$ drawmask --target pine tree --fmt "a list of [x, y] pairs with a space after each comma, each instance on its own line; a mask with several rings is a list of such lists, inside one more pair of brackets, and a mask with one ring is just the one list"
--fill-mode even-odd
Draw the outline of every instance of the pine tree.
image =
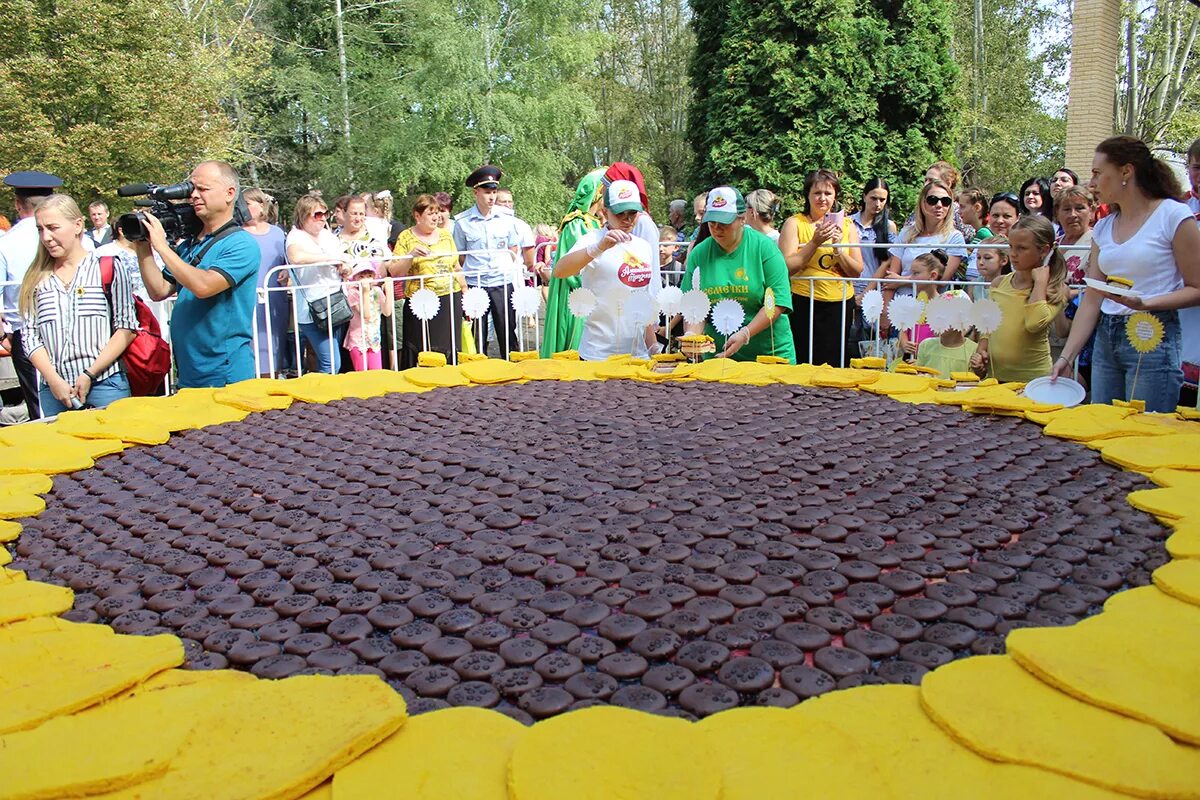
[[845, 197], [852, 197], [866, 179], [879, 174], [890, 181], [898, 205], [909, 203], [929, 162], [951, 151], [956, 137], [957, 71], [950, 53], [952, 10], [948, 0], [788, 0], [773, 5], [739, 0], [703, 0], [694, 5], [697, 46], [690, 70], [695, 92], [688, 135], [696, 153], [694, 176], [699, 189], [729, 182], [746, 191], [760, 187], [773, 188], [791, 209], [801, 204], [804, 175], [820, 166], [841, 172]]

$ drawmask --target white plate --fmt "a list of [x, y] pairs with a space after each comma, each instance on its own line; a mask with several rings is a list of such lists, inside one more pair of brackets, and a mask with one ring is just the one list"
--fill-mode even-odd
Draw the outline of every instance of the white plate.
[[1112, 295], [1130, 298], [1139, 298], [1143, 297], [1143, 293], [1134, 289], [1111, 284], [1091, 278], [1084, 278], [1084, 282], [1087, 286]]
[[1060, 377], [1052, 382], [1050, 376], [1044, 376], [1029, 382], [1024, 389], [1024, 395], [1040, 403], [1057, 404], [1066, 407], [1076, 406], [1083, 402], [1087, 392], [1081, 384], [1068, 377]]

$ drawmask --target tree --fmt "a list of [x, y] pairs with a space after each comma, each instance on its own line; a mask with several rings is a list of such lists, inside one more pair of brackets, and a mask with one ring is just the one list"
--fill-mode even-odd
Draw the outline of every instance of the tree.
[[1118, 124], [1123, 133], [1141, 138], [1152, 147], [1183, 152], [1200, 133], [1200, 119], [1194, 110], [1200, 101], [1200, 57], [1196, 52], [1200, 42], [1200, 11], [1183, 0], [1161, 0], [1152, 4], [1142, 1], [1127, 5], [1117, 101]]
[[238, 139], [220, 103], [224, 86], [224, 69], [201, 48], [178, 8], [151, 0], [133, 0], [117, 5], [75, 0], [0, 0], [0, 17], [6, 20], [7, 34], [0, 42], [0, 151], [6, 154], [8, 169], [42, 169], [64, 178], [64, 189], [83, 204], [97, 196], [114, 201], [118, 184], [134, 181], [172, 182], [185, 176], [192, 165], [206, 157], [227, 157], [238, 147]]
[[843, 172], [846, 194], [856, 193], [866, 178], [879, 174], [889, 179], [900, 204], [910, 203], [925, 167], [939, 155], [950, 153], [957, 134], [957, 69], [949, 53], [952, 17], [948, 2], [907, 0], [783, 0], [781, 4], [704, 0], [694, 5], [694, 28], [698, 45], [690, 69], [695, 92], [688, 135], [696, 153], [695, 178], [701, 188], [729, 182], [749, 190], [763, 185], [781, 194], [792, 209], [800, 204], [805, 173], [820, 166]]
[[963, 71], [964, 127], [967, 134], [960, 145], [957, 162], [962, 166], [965, 183], [996, 191], [1017, 189], [1028, 177], [1053, 174], [1063, 164], [1065, 145], [1065, 87], [1051, 76], [1063, 74], [1070, 42], [1053, 36], [1070, 17], [1067, 7], [1030, 0], [998, 0], [984, 4], [979, 0], [956, 0], [955, 55]]

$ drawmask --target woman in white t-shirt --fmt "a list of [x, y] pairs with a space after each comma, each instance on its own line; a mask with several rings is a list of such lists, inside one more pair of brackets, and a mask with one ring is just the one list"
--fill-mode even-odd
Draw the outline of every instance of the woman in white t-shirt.
[[[1144, 400], [1148, 412], [1171, 412], [1177, 406], [1182, 379], [1179, 309], [1200, 305], [1200, 231], [1186, 205], [1174, 199], [1183, 193], [1170, 167], [1153, 157], [1146, 145], [1135, 137], [1119, 136], [1105, 140], [1095, 150], [1090, 187], [1101, 202], [1108, 203], [1113, 212], [1095, 224], [1087, 277], [1103, 282], [1114, 276], [1131, 283], [1138, 296], [1128, 297], [1087, 289], [1062, 354], [1052, 369], [1053, 378], [1070, 372], [1070, 364], [1095, 330], [1096, 338], [1092, 361], [1092, 401], [1101, 403], [1134, 399]], [[1145, 310], [1158, 319], [1163, 329], [1162, 343], [1148, 353], [1139, 354], [1128, 340], [1125, 328], [1130, 314]]]
[[326, 227], [327, 207], [319, 196], [310, 194], [302, 197], [297, 201], [294, 217], [294, 226], [286, 237], [286, 252], [293, 283], [307, 288], [297, 289], [295, 307], [300, 333], [312, 349], [316, 357], [319, 371], [334, 374], [339, 373], [341, 362], [340, 342], [344, 339], [348, 321], [334, 326], [330, 335], [329, 325], [315, 323], [309, 308], [309, 303], [330, 298], [329, 308], [333, 309], [332, 299], [341, 288], [341, 282], [347, 279], [352, 258], [346, 253], [342, 241]]
[[658, 259], [649, 243], [634, 233], [643, 209], [636, 184], [626, 180], [614, 180], [604, 192], [606, 225], [580, 238], [567, 255], [560, 257], [554, 268], [554, 277], [563, 278], [579, 275], [582, 287], [592, 292], [596, 299], [596, 306], [585, 319], [578, 352], [582, 360], [601, 361], [613, 355], [628, 354], [645, 358], [652, 346], [656, 348], [653, 319], [639, 320], [629, 313], [626, 303], [636, 293], [645, 293], [648, 301], [652, 287], [661, 287]]

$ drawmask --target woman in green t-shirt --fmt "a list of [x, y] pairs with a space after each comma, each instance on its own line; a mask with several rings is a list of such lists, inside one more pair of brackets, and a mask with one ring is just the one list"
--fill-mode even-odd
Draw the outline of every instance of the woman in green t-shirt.
[[[722, 300], [733, 299], [741, 305], [744, 312], [742, 327], [727, 337], [720, 334], [709, 321], [702, 325], [689, 325], [689, 333], [705, 333], [714, 339], [718, 354], [738, 360], [754, 361], [760, 356], [772, 356], [795, 364], [795, 354], [791, 329], [784, 315], [791, 312], [791, 296], [787, 267], [779, 248], [769, 237], [747, 226], [743, 218], [746, 207], [744, 199], [736, 189], [724, 185], [711, 190], [707, 195], [702, 223], [707, 223], [710, 236], [694, 246], [688, 258], [682, 288], [686, 290], [696, 286], [696, 272], [700, 273], [698, 284], [714, 305]], [[767, 298], [774, 296], [774, 309], [769, 311]]]

